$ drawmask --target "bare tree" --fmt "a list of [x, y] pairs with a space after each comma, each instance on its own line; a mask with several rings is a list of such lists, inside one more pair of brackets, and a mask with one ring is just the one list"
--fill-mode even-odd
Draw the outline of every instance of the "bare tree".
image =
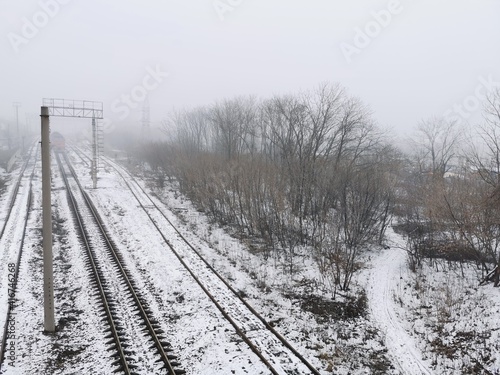
[[[320, 248], [318, 261], [328, 265], [335, 288], [348, 289], [357, 266], [359, 253], [371, 242], [381, 242], [392, 212], [393, 198], [393, 183], [390, 176], [392, 157], [387, 148], [382, 146], [381, 135], [371, 120], [371, 112], [358, 99], [348, 96], [343, 88], [335, 84], [322, 84], [314, 90], [296, 95], [280, 96], [258, 103], [252, 98], [239, 98], [221, 101], [207, 108], [178, 113], [170, 119], [177, 126], [176, 141], [171, 144], [173, 155], [170, 160], [182, 191], [218, 222], [236, 227], [241, 235], [258, 235], [266, 241], [266, 258], [273, 254], [275, 260], [281, 260], [286, 272], [293, 274], [296, 269], [296, 251], [299, 245], [314, 245]], [[339, 233], [335, 239], [325, 236], [327, 226], [330, 233]]]
[[434, 178], [441, 178], [449, 171], [451, 162], [457, 155], [462, 140], [461, 136], [462, 134], [456, 122], [451, 121], [438, 117], [435, 117], [422, 121], [418, 124], [417, 135], [414, 140], [416, 148], [416, 160], [419, 166], [420, 172], [431, 174]]
[[255, 121], [256, 110], [255, 109], [255, 99], [251, 97], [245, 98], [242, 97], [231, 100], [225, 100], [212, 107], [209, 113], [209, 118], [212, 124], [212, 129], [213, 133], [212, 140], [214, 149], [218, 151], [229, 159], [245, 152], [253, 152], [255, 149], [256, 128]]
[[172, 177], [173, 175], [171, 159], [173, 155], [171, 147], [167, 143], [155, 142], [145, 144], [141, 145], [141, 152], [143, 160], [149, 165], [155, 176], [158, 189], [159, 188], [164, 188], [165, 181], [168, 176]]
[[210, 137], [211, 125], [209, 122], [207, 109], [203, 107], [201, 107], [191, 110], [174, 111], [170, 118], [163, 121], [162, 128], [163, 132], [168, 135], [172, 142], [178, 145], [180, 149], [190, 154], [207, 151]]
[[[473, 203], [473, 210], [461, 210], [467, 212], [466, 216], [457, 214], [460, 210], [454, 209], [450, 206], [454, 218], [461, 231], [473, 248], [494, 264], [493, 270], [487, 276], [484, 281], [493, 281], [496, 287], [500, 285], [500, 153], [500, 88], [488, 96], [484, 112], [484, 123], [480, 128], [480, 146], [472, 146], [467, 158], [472, 170], [471, 177], [474, 184], [474, 191], [469, 193], [465, 202], [475, 199]], [[483, 261], [483, 267], [488, 267]], [[462, 209], [465, 203], [461, 203]], [[479, 182], [474, 180], [479, 178]]]

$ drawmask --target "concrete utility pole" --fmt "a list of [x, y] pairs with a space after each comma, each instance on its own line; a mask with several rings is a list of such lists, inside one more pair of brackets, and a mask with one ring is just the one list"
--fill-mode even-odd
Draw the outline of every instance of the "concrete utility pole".
[[50, 133], [49, 116], [91, 118], [95, 120], [103, 118], [103, 102], [81, 101], [58, 99], [44, 98], [41, 110], [42, 182], [42, 204], [43, 226], [42, 232], [43, 238], [44, 286], [44, 328], [46, 332], [55, 332], [54, 295], [52, 247], [52, 228], [51, 205], [51, 188]]
[[53, 271], [52, 238], [51, 195], [51, 173], [50, 142], [50, 134], [49, 111], [48, 107], [41, 106], [41, 132], [42, 174], [42, 204], [43, 226], [42, 230], [43, 242], [43, 261], [44, 283], [44, 328], [46, 332], [55, 332], [54, 294]]

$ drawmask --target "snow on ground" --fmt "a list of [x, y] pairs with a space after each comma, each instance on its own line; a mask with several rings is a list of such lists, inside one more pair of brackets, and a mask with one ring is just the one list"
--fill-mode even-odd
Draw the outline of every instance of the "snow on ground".
[[56, 312], [57, 333], [52, 334], [43, 334], [43, 290], [41, 228], [41, 208], [40, 169], [38, 165], [34, 180], [33, 209], [30, 214], [19, 272], [18, 286], [16, 292], [16, 306], [13, 311], [16, 338], [14, 347], [16, 355], [16, 359], [6, 361], [1, 369], [7, 374], [111, 374], [110, 354], [106, 351], [103, 326], [96, 308], [96, 299], [85, 268], [78, 240], [71, 221], [65, 191], [60, 189], [62, 182], [55, 175], [53, 179], [53, 212], [54, 244], [53, 248], [54, 262]]
[[[338, 295], [336, 300], [321, 286], [314, 263], [307, 249], [299, 249], [292, 276], [284, 271], [283, 259], [265, 258], [248, 238], [240, 238], [211, 222], [171, 185], [164, 189], [156, 189], [150, 179], [141, 174], [143, 186], [155, 193], [163, 211], [220, 273], [284, 336], [324, 374], [500, 374], [500, 303], [499, 290], [490, 286], [478, 288], [476, 270], [468, 266], [458, 268], [442, 262], [427, 264], [416, 275], [408, 271], [401, 236], [389, 231], [391, 249], [375, 250], [366, 255], [366, 269], [356, 275], [354, 288], [367, 290], [367, 297], [352, 298], [347, 295]], [[163, 241], [151, 226], [146, 216], [122, 181], [109, 167], [100, 172], [98, 189], [92, 190], [87, 167], [73, 155], [73, 159], [83, 182], [101, 212], [108, 228], [165, 332], [177, 332], [168, 337], [187, 374], [264, 374], [268, 372], [192, 280], [175, 257], [166, 250]], [[23, 257], [20, 267], [20, 281], [15, 312], [17, 333], [15, 366], [4, 367], [6, 374], [109, 374], [109, 353], [103, 343], [103, 327], [95, 307], [97, 298], [91, 286], [60, 178], [56, 172], [53, 179], [54, 205], [54, 258], [56, 293], [56, 318], [59, 329], [54, 335], [43, 335], [43, 313], [42, 304], [40, 179], [36, 176], [34, 209], [30, 215]], [[7, 191], [0, 196], [0, 206], [4, 212], [15, 177], [12, 173]], [[5, 293], [5, 283], [0, 289]]]
[[462, 264], [440, 260], [424, 261], [423, 268], [414, 273], [407, 271], [394, 289], [400, 318], [407, 323], [421, 350], [432, 364], [435, 374], [500, 374], [500, 290], [492, 285], [478, 286], [481, 274], [476, 265], [469, 263]]
[[[225, 321], [219, 312], [181, 265], [177, 258], [170, 252], [142, 209], [126, 187], [124, 182], [113, 174], [104, 172], [99, 181], [99, 189], [89, 192], [96, 206], [101, 213], [107, 229], [123, 255], [128, 267], [141, 290], [149, 292], [144, 294], [156, 317], [163, 326], [174, 351], [183, 367], [193, 374], [218, 374], [222, 373], [245, 374], [267, 374], [266, 368], [239, 337], [229, 323]], [[83, 176], [82, 182], [90, 185], [91, 181]]]
[[500, 374], [500, 290], [490, 285], [479, 287], [480, 273], [475, 264], [450, 262], [442, 260], [425, 260], [421, 268], [415, 273], [411, 272], [407, 266], [404, 239], [390, 228], [387, 234], [390, 247], [373, 258], [367, 279], [367, 289], [370, 302], [371, 317], [378, 325], [385, 335], [385, 340], [389, 353], [397, 367], [404, 374]]
[[423, 358], [422, 354], [415, 344], [414, 339], [407, 331], [404, 323], [397, 313], [395, 303], [396, 290], [403, 273], [406, 273], [406, 255], [402, 241], [389, 229], [388, 234], [397, 241], [389, 248], [384, 250], [373, 260], [367, 285], [367, 291], [371, 316], [385, 335], [385, 342], [390, 354], [398, 368], [403, 374], [432, 374], [428, 364]]
[[[176, 191], [175, 187], [170, 186], [163, 190], [153, 189], [167, 207], [165, 213], [188, 240], [194, 244], [217, 270], [259, 311], [263, 313], [266, 319], [318, 368], [325, 373], [346, 374], [356, 374], [375, 373], [382, 374], [395, 373], [386, 357], [381, 335], [373, 325], [361, 315], [354, 317], [346, 317], [340, 312], [331, 311], [344, 308], [343, 302], [326, 302], [324, 310], [314, 313], [316, 302], [323, 301], [322, 292], [316, 288], [314, 281], [304, 279], [313, 274], [314, 266], [309, 256], [298, 254], [297, 269], [293, 277], [283, 274], [283, 268], [276, 265], [281, 261], [270, 259], [266, 260], [248, 251], [248, 247], [239, 240], [229, 235], [223, 229], [212, 223], [186, 199]], [[318, 299], [303, 299], [318, 292]]]
[[9, 173], [2, 171], [0, 174], [0, 178], [4, 180], [6, 184], [3, 189], [0, 193], [0, 230], [4, 226], [7, 214], [8, 209], [11, 199], [15, 185], [14, 181], [12, 181], [13, 178], [16, 179], [16, 177], [20, 172], [22, 166], [18, 163], [12, 171], [13, 172]]
[[[0, 284], [3, 286], [0, 290], [0, 324], [2, 334], [3, 328], [6, 322], [8, 306], [8, 301], [11, 301], [10, 293], [13, 291], [13, 282], [15, 270], [17, 263], [17, 255], [22, 239], [22, 235], [26, 213], [26, 208], [29, 196], [29, 176], [25, 173], [20, 186], [18, 195], [16, 199], [16, 205], [6, 225], [4, 234], [0, 240]], [[2, 216], [3, 220], [0, 224], [0, 231], [4, 225], [14, 189], [18, 179], [14, 177], [2, 197]], [[12, 172], [15, 173], [20, 173], [21, 165]]]

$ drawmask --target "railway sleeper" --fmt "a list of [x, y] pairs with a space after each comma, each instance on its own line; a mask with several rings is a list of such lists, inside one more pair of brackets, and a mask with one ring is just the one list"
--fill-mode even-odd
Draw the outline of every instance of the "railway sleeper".
[[109, 310], [113, 316], [116, 315], [116, 308], [113, 306], [108, 306]]
[[106, 301], [108, 306], [113, 306], [113, 308], [116, 304], [116, 302], [111, 298], [110, 293], [105, 292], [104, 295]]
[[132, 310], [132, 315], [133, 313], [136, 317], [141, 318], [142, 318], [142, 315], [140, 310], [137, 307]]
[[118, 348], [116, 344], [115, 345], [111, 345], [110, 347], [105, 350], [108, 352], [112, 352], [116, 354], [118, 352]]
[[89, 265], [87, 270], [92, 276], [92, 280], [90, 281], [90, 285], [95, 286], [93, 287], [97, 287], [98, 286], [98, 282], [97, 281], [93, 276], [94, 276], [93, 269], [91, 265]]
[[132, 355], [129, 356], [132, 358], [127, 358], [127, 363], [129, 368], [131, 369], [135, 369], [139, 367], [139, 366], [132, 362], [130, 361], [133, 361], [132, 356]]
[[[88, 269], [86, 270], [93, 272], [93, 268], [92, 264], [90, 260], [85, 260], [84, 262], [84, 266]], [[90, 282], [94, 282], [96, 281], [92, 281]]]
[[118, 366], [122, 367], [121, 364], [121, 359], [116, 357], [114, 357], [115, 360], [110, 364], [113, 366]]
[[116, 263], [112, 266], [114, 270], [115, 271], [120, 274], [120, 278], [122, 279], [122, 283], [125, 283], [124, 278], [121, 274], [121, 269], [118, 263]]
[[137, 313], [141, 311], [140, 307], [139, 303], [138, 305], [135, 301], [129, 302], [129, 305], [128, 305], [131, 309], [133, 313]]
[[127, 301], [129, 304], [130, 305], [136, 305], [136, 301], [133, 297], [133, 295], [129, 292], [127, 296], [126, 297]]
[[151, 311], [148, 309], [143, 308], [142, 310], [140, 309], [138, 310], [141, 316], [143, 315], [143, 312], [147, 318], [148, 317], [152, 315]]
[[120, 365], [117, 369], [113, 370], [113, 373], [123, 372], [124, 370], [122, 365]]

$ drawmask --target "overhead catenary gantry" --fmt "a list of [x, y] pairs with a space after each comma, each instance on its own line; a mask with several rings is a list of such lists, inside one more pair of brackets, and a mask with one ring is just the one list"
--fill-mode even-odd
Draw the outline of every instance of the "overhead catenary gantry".
[[93, 184], [93, 188], [97, 188], [97, 175], [99, 151], [99, 137], [98, 120], [103, 119], [103, 103], [101, 102], [82, 100], [69, 100], [65, 99], [43, 98], [43, 106], [47, 107], [49, 111], [49, 116], [69, 117], [78, 118], [92, 118], [92, 153], [93, 155], [91, 167], [91, 173]]
[[103, 118], [103, 106], [102, 102], [89, 101], [83, 100], [70, 100], [62, 99], [44, 98], [41, 109], [41, 139], [42, 161], [42, 215], [43, 219], [42, 230], [43, 243], [44, 295], [44, 329], [48, 332], [55, 332], [54, 292], [53, 277], [52, 240], [52, 221], [51, 198], [50, 141], [50, 116], [82, 118], [92, 118], [93, 138], [92, 145], [93, 153], [92, 172], [93, 186], [95, 189], [97, 185], [98, 131], [98, 120]]

